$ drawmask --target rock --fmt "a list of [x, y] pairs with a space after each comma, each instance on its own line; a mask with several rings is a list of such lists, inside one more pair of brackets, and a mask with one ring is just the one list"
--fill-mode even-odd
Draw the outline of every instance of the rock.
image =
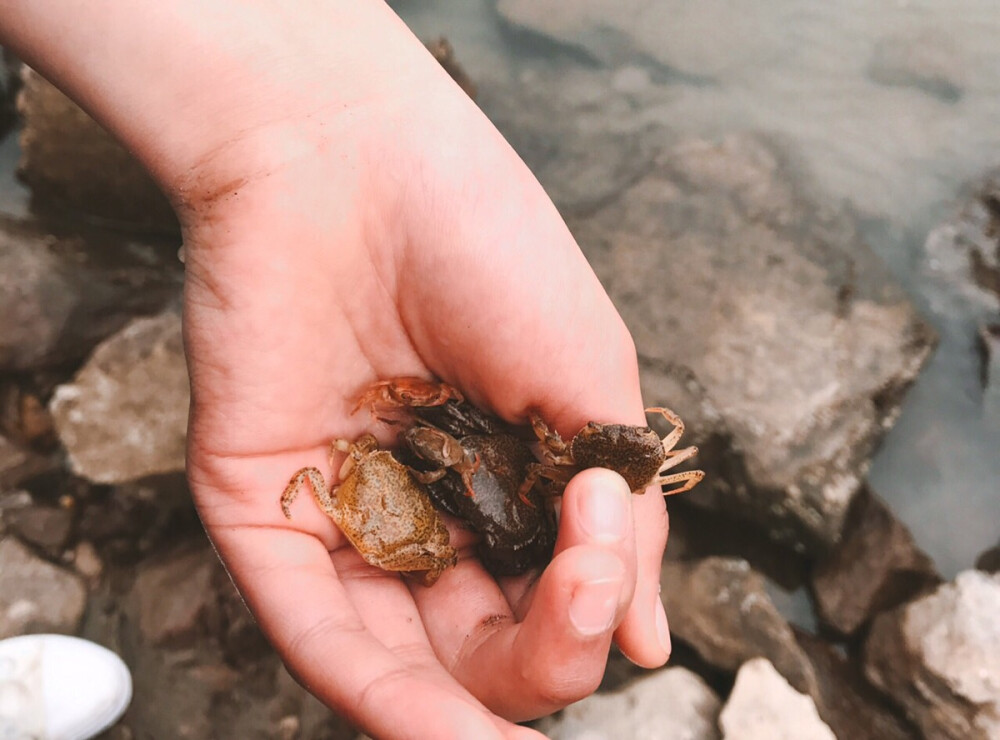
[[28, 449], [23, 448], [4, 437], [0, 435], [0, 492], [10, 491], [16, 488], [23, 482], [36, 475], [52, 470], [56, 463], [50, 458], [40, 455]]
[[984, 412], [988, 418], [993, 418], [1000, 422], [1000, 322], [981, 326], [979, 333], [979, 345], [981, 357], [981, 378], [984, 391], [983, 402]]
[[680, 413], [701, 449], [697, 464], [710, 474], [687, 500], [748, 518], [767, 528], [774, 539], [818, 553], [837, 542], [876, 445], [898, 415], [901, 399], [934, 345], [934, 333], [860, 239], [853, 221], [809, 195], [809, 183], [793, 171], [774, 145], [758, 138], [736, 137], [717, 145], [695, 140], [661, 153], [622, 194], [590, 215], [569, 219], [570, 226], [633, 334], [639, 354], [645, 397], [652, 404], [664, 403]]
[[991, 575], [978, 571], [960, 573], [954, 582], [942, 586], [933, 593], [878, 617], [875, 621], [865, 646], [865, 671], [870, 680], [894, 699], [927, 737], [942, 739], [984, 740], [1000, 737], [1000, 620], [1000, 575]]
[[766, 659], [758, 658], [748, 662], [740, 668], [731, 694], [720, 715], [719, 724], [725, 740], [837, 740], [832, 731], [820, 718], [811, 698], [795, 691]]
[[988, 549], [980, 554], [977, 558], [975, 564], [976, 569], [989, 573], [1000, 573], [1000, 542], [995, 546]]
[[55, 507], [35, 505], [12, 510], [3, 517], [10, 527], [22, 540], [39, 548], [51, 556], [58, 556], [67, 545], [73, 527], [73, 510], [60, 506]]
[[[611, 101], [602, 98], [598, 112], [594, 113], [588, 101], [573, 100], [573, 91], [564, 89], [567, 84], [582, 87], [581, 96], [593, 91], [595, 85], [591, 76], [577, 78], [571, 70], [557, 81], [545, 80], [536, 91], [531, 85], [511, 90], [500, 86], [484, 87], [476, 101], [532, 170], [564, 217], [585, 215], [611, 200], [648, 170], [654, 154], [671, 135], [661, 129], [634, 128], [628, 115], [631, 106], [625, 100]], [[607, 120], [616, 118], [618, 113], [628, 128], [609, 130]], [[559, 96], [553, 95], [551, 87], [559, 83]]]
[[179, 265], [170, 265], [149, 251], [143, 252], [131, 245], [89, 241], [79, 238], [60, 239], [40, 233], [32, 227], [0, 219], [0, 324], [5, 328], [0, 335], [0, 372], [17, 372], [58, 365], [80, 359], [99, 341], [120, 328], [135, 315], [159, 311], [180, 292], [182, 273]]
[[36, 556], [11, 536], [0, 538], [0, 639], [31, 632], [51, 632], [71, 634], [77, 632], [86, 604], [86, 590], [80, 579], [75, 575]]
[[0, 135], [6, 134], [16, 121], [16, 96], [20, 86], [20, 64], [7, 49], [0, 49]]
[[896, 35], [880, 39], [876, 45], [869, 65], [868, 74], [872, 80], [885, 85], [911, 87], [949, 103], [956, 103], [963, 95], [964, 61], [957, 46], [949, 39], [935, 32], [923, 31], [918, 33]]
[[554, 740], [613, 740], [619, 738], [633, 738], [637, 740], [716, 740], [719, 736], [716, 724], [720, 708], [720, 700], [701, 678], [684, 668], [667, 668], [636, 680], [615, 692], [595, 694], [568, 707], [556, 716], [544, 719], [537, 724], [537, 729]]
[[215, 583], [221, 568], [213, 549], [201, 547], [193, 550], [187, 549], [172, 553], [159, 561], [141, 565], [132, 590], [132, 596], [138, 606], [139, 626], [144, 639], [154, 645], [186, 646], [194, 643], [199, 634], [207, 631], [215, 633], [218, 620], [218, 600]]
[[0, 383], [0, 434], [5, 435], [18, 444], [35, 450], [50, 449], [55, 446], [55, 434], [50, 414], [36, 392], [29, 390], [14, 382]]
[[742, 13], [740, 4], [731, 0], [702, 0], [697, 3], [686, 3], [681, 0], [650, 2], [646, 0], [590, 0], [568, 4], [552, 0], [498, 0], [497, 9], [502, 19], [514, 28], [547, 38], [584, 56], [607, 65], [620, 65], [639, 61], [662, 71], [669, 71], [703, 83], [707, 78], [722, 76], [776, 54], [775, 43], [782, 40], [766, 33], [766, 22], [758, 25], [753, 14]]
[[442, 37], [425, 43], [426, 47], [435, 59], [470, 98], [475, 99], [477, 91], [475, 84], [457, 60], [452, 46], [446, 38]]
[[22, 119], [20, 175], [32, 189], [33, 204], [45, 210], [71, 210], [98, 221], [137, 229], [174, 234], [179, 233], [179, 225], [169, 202], [142, 166], [109, 134], [80, 108], [33, 70], [25, 67], [22, 75], [23, 87], [17, 100]]
[[661, 573], [661, 592], [673, 636], [694, 648], [701, 658], [711, 665], [734, 674], [744, 662], [756, 657], [766, 657], [793, 686], [806, 693], [815, 693], [816, 685], [810, 664], [797, 642], [792, 629], [778, 612], [766, 592], [764, 579], [743, 560], [724, 558], [708, 558], [698, 562], [665, 561]]
[[50, 405], [59, 437], [65, 446], [73, 472], [95, 482], [118, 483], [153, 475], [184, 470], [189, 387], [181, 335], [181, 320], [177, 312], [169, 311], [156, 317], [137, 319], [100, 345], [72, 382], [57, 388]]
[[852, 635], [879, 612], [890, 609], [939, 584], [941, 579], [929, 557], [918, 548], [910, 532], [874, 494], [866, 490], [856, 503], [842, 540], [831, 553], [817, 564], [813, 572], [812, 585], [818, 613], [826, 624], [842, 634]]
[[948, 283], [967, 301], [985, 311], [994, 312], [1000, 309], [1000, 167], [987, 172], [971, 189], [971, 195], [960, 205], [956, 214], [932, 230], [925, 241], [927, 267], [932, 274]]
[[867, 682], [859, 665], [846, 657], [837, 649], [819, 638], [796, 630], [797, 640], [811, 662], [817, 681], [817, 692], [813, 697], [821, 717], [838, 738], [848, 738], [852, 740], [910, 740], [917, 736], [916, 729], [890, 708], [884, 697]]
[[82, 541], [77, 544], [73, 556], [73, 564], [75, 569], [78, 573], [89, 581], [93, 582], [99, 579], [104, 570], [104, 564], [96, 550], [93, 544], [87, 541]]

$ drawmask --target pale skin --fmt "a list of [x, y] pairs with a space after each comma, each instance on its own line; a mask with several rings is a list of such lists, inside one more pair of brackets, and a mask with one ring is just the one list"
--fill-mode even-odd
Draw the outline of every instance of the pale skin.
[[132, 149], [171, 197], [182, 221], [186, 256], [185, 335], [193, 395], [188, 452], [189, 481], [205, 527], [258, 620], [293, 674], [325, 703], [377, 738], [533, 737], [511, 722], [549, 713], [592, 692], [600, 680], [612, 639], [640, 666], [659, 667], [669, 656], [669, 639], [658, 593], [660, 561], [668, 533], [662, 496], [631, 496], [617, 475], [595, 469], [576, 476], [566, 488], [555, 558], [542, 575], [495, 582], [474, 558], [466, 534], [452, 531], [461, 561], [429, 589], [363, 563], [319, 507], [301, 505], [288, 521], [277, 500], [293, 472], [310, 465], [332, 476], [326, 456], [330, 439], [356, 439], [372, 421], [350, 413], [359, 393], [377, 379], [400, 376], [439, 377], [508, 420], [524, 421], [534, 408], [567, 438], [591, 419], [644, 425], [635, 351], [631, 338], [554, 207], [515, 153], [384, 3], [373, 0], [300, 0], [292, 11], [276, 0], [69, 0], [6, 0], [0, 7], [0, 40], [65, 90]]

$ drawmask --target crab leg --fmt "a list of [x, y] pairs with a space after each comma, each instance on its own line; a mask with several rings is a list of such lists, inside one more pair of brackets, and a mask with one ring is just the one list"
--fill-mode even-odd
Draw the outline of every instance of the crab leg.
[[657, 472], [660, 474], [693, 457], [698, 453], [698, 449], [695, 445], [681, 450], [670, 450], [666, 452], [666, 459]]
[[537, 413], [530, 413], [529, 418], [533, 430], [541, 444], [542, 451], [552, 465], [572, 465], [573, 461], [570, 451], [569, 446], [556, 431], [551, 429]]
[[696, 470], [668, 475], [656, 478], [652, 483], [663, 486], [678, 483], [684, 483], [679, 487], [672, 490], [667, 490], [663, 492], [664, 496], [674, 495], [688, 491], [695, 487], [704, 477], [704, 472], [700, 470]]
[[662, 442], [665, 452], [669, 452], [683, 436], [685, 429], [684, 423], [678, 415], [669, 409], [662, 407], [651, 407], [644, 410], [646, 414], [658, 413], [674, 426], [674, 429], [662, 439]]
[[323, 511], [329, 514], [334, 508], [334, 497], [336, 490], [335, 486], [328, 490], [322, 474], [317, 468], [311, 467], [299, 470], [286, 487], [281, 496], [281, 507], [285, 517], [291, 519], [290, 508], [304, 482], [308, 482], [313, 489], [316, 499]]

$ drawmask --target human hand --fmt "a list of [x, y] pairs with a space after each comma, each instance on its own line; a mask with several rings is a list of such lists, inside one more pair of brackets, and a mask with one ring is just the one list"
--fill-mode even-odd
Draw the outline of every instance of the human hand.
[[[235, 581], [291, 671], [321, 699], [376, 737], [481, 737], [532, 734], [507, 722], [548, 713], [592, 692], [601, 678], [611, 638], [639, 665], [660, 666], [670, 651], [657, 585], [668, 520], [661, 495], [629, 496], [619, 478], [605, 471], [584, 472], [566, 489], [555, 558], [541, 576], [494, 581], [470, 554], [468, 533], [451, 531], [462, 558], [431, 589], [365, 565], [330, 520], [303, 500], [286, 521], [277, 501], [292, 472], [308, 464], [326, 469], [326, 447], [333, 437], [357, 438], [370, 419], [349, 414], [358, 392], [375, 379], [404, 375], [437, 376], [458, 387], [475, 403], [513, 421], [535, 408], [565, 434], [591, 420], [644, 423], [634, 347], [627, 331], [550, 201], [508, 145], [382, 3], [302, 3], [294, 17], [269, 4], [200, 4], [193, 1], [155, 7], [173, 34], [194, 46], [200, 69], [172, 68], [160, 77], [163, 98], [176, 103], [169, 125], [124, 98], [77, 91], [93, 112], [131, 145], [179, 205], [186, 249], [185, 328], [192, 387], [188, 472], [199, 513]], [[334, 45], [318, 19], [333, 14], [342, 30]], [[190, 88], [193, 72], [208, 69], [196, 88]], [[72, 91], [77, 82], [68, 71], [60, 81]], [[114, 27], [101, 42], [115, 49]]]

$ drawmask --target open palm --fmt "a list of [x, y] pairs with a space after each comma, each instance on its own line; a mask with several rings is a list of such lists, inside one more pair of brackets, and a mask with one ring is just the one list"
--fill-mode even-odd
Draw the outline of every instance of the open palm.
[[[540, 578], [493, 579], [474, 558], [469, 533], [451, 528], [461, 561], [429, 589], [366, 565], [320, 509], [302, 500], [287, 521], [277, 501], [292, 472], [309, 464], [328, 472], [326, 449], [332, 437], [354, 438], [372, 425], [367, 415], [349, 413], [360, 391], [374, 380], [409, 374], [442, 378], [504, 418], [521, 422], [532, 407], [570, 434], [590, 419], [643, 423], [635, 354], [630, 337], [557, 213], [529, 172], [474, 106], [435, 70], [430, 99], [401, 95], [391, 104], [289, 131], [278, 126], [258, 134], [283, 143], [281, 162], [249, 173], [233, 191], [185, 217], [188, 273], [185, 323], [193, 396], [188, 472], [203, 521], [243, 594], [291, 669], [312, 691], [374, 735], [425, 737], [430, 726], [444, 736], [482, 736], [483, 726], [505, 733], [524, 732], [489, 713], [517, 721], [550, 712], [593, 691], [601, 676], [613, 630], [622, 649], [639, 664], [659, 665], [668, 655], [656, 623], [658, 571], [666, 534], [665, 510], [659, 495], [631, 498], [616, 475], [595, 470], [582, 475], [567, 489], [555, 559]], [[609, 600], [615, 603], [605, 625], [598, 614]], [[405, 129], [385, 130], [404, 119]]]

